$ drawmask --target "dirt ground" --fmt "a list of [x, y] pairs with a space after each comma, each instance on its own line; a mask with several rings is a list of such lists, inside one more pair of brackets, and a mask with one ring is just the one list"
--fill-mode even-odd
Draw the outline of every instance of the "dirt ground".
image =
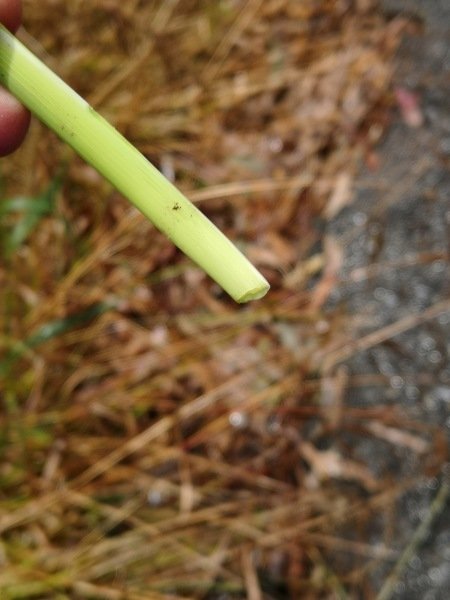
[[[404, 13], [416, 20], [418, 31], [407, 36], [398, 52], [394, 88], [411, 92], [417, 104], [417, 123], [408, 123], [408, 111], [402, 114], [401, 105], [385, 139], [375, 152], [379, 167], [374, 173], [367, 169], [361, 173], [356, 202], [337, 218], [330, 229], [334, 234], [348, 239], [345, 264], [347, 282], [334, 292], [334, 302], [344, 302], [348, 309], [359, 316], [361, 333], [399, 321], [448, 299], [450, 290], [449, 252], [450, 228], [450, 178], [449, 169], [450, 135], [450, 108], [448, 90], [450, 70], [449, 26], [450, 8], [447, 2], [431, 1], [398, 2], [387, 0], [383, 7], [390, 14]], [[351, 406], [376, 406], [380, 403], [401, 405], [406, 419], [413, 417], [426, 423], [445, 424], [450, 432], [450, 316], [447, 312], [394, 337], [376, 348], [360, 353], [347, 363], [353, 375], [377, 371], [387, 377], [390, 385], [359, 390], [349, 395], [348, 401]], [[446, 505], [421, 544], [417, 544], [390, 596], [397, 599], [444, 600], [450, 587], [450, 513], [447, 494]], [[396, 548], [402, 549], [408, 546], [419, 523], [424, 520], [440, 486], [449, 481], [450, 469], [448, 464], [442, 478], [426, 479], [402, 499], [394, 536]], [[405, 475], [420, 472], [420, 464], [409, 452], [376, 453], [371, 462], [379, 470], [390, 465]], [[353, 447], [355, 455], [370, 456], [374, 449], [369, 442]], [[384, 579], [385, 574], [378, 572], [376, 576]]]

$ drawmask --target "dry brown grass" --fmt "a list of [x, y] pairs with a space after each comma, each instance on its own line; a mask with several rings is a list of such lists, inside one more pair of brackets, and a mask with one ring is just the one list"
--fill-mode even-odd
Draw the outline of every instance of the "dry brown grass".
[[[397, 497], [413, 482], [397, 481], [346, 454], [346, 432], [375, 438], [432, 456], [432, 430], [415, 422], [405, 424], [395, 408], [342, 410], [346, 389], [379, 382], [378, 378], [351, 378], [338, 364], [360, 348], [351, 344], [350, 318], [341, 310], [324, 311], [324, 305], [337, 280], [341, 261], [339, 241], [328, 239], [320, 246], [322, 225], [351, 198], [353, 177], [361, 160], [371, 161], [371, 149], [385, 126], [393, 52], [400, 38], [401, 22], [385, 23], [371, 2], [260, 0], [212, 2], [191, 0], [26, 1], [23, 39], [201, 206], [225, 232], [240, 244], [273, 285], [268, 299], [243, 308], [235, 305], [99, 177], [36, 122], [23, 149], [2, 164], [6, 196], [38, 194], [63, 169], [63, 181], [52, 212], [43, 216], [19, 248], [1, 261], [0, 284], [3, 409], [0, 419], [2, 458], [0, 470], [1, 598], [96, 598], [103, 599], [210, 598], [373, 598], [370, 573], [395, 557], [390, 549], [391, 513]], [[381, 528], [383, 544], [371, 543], [374, 522]], [[431, 472], [440, 458], [436, 454], [426, 461]]]

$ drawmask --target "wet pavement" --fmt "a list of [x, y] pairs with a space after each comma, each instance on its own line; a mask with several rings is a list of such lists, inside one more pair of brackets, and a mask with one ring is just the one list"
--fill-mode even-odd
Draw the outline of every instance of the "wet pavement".
[[[449, 171], [450, 135], [449, 85], [450, 81], [450, 3], [443, 1], [385, 0], [384, 7], [390, 16], [407, 14], [415, 25], [402, 43], [397, 59], [397, 69], [394, 84], [398, 100], [392, 124], [377, 152], [378, 168], [374, 170], [364, 169], [358, 182], [355, 202], [338, 216], [329, 232], [345, 242], [346, 258], [342, 285], [335, 292], [333, 302], [344, 304], [351, 314], [358, 315], [358, 333], [362, 335], [397, 322], [401, 325], [412, 315], [429, 311], [431, 317], [420, 320], [366, 351], [358, 353], [346, 363], [351, 374], [381, 374], [388, 383], [384, 386], [350, 391], [346, 400], [349, 405], [370, 407], [401, 406], [405, 418], [443, 427], [443, 440], [450, 432], [450, 302], [446, 302], [450, 291], [450, 176]], [[354, 457], [368, 464], [381, 477], [387, 473], [401, 478], [417, 477], [417, 486], [401, 498], [395, 521], [392, 546], [401, 554], [412, 543], [419, 527], [433, 509], [433, 500], [450, 480], [449, 464], [424, 473], [423, 459], [410, 451], [396, 447], [381, 455], [374, 440], [349, 442]], [[399, 600], [445, 600], [450, 588], [450, 513], [447, 493], [447, 506], [439, 506], [438, 515], [397, 575], [387, 597]], [[382, 566], [375, 574], [374, 588], [379, 589], [395, 565]]]

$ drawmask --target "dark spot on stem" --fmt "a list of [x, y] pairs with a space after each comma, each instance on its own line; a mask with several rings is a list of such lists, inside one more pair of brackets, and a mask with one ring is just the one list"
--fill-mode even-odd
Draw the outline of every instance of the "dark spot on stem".
[[171, 209], [176, 211], [181, 209], [181, 205], [180, 204], [176, 202]]

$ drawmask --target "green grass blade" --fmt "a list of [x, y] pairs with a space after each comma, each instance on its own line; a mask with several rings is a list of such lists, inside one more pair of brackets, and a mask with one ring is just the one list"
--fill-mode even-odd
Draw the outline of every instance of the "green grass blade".
[[[36, 197], [25, 197], [21, 196], [5, 200], [0, 202], [0, 219], [4, 219], [1, 225], [1, 241], [2, 249], [8, 257], [22, 245], [43, 217], [51, 215], [54, 211], [56, 195], [61, 185], [61, 178], [57, 176], [43, 193]], [[8, 217], [13, 217], [19, 213], [19, 218], [14, 220], [14, 224], [9, 228], [6, 222]]]
[[14, 345], [0, 362], [0, 377], [6, 376], [15, 362], [29, 350], [37, 347], [48, 341], [64, 334], [76, 328], [84, 325], [113, 308], [114, 304], [110, 302], [100, 302], [81, 311], [60, 319], [54, 320], [42, 325], [39, 329], [24, 340], [16, 343]]

